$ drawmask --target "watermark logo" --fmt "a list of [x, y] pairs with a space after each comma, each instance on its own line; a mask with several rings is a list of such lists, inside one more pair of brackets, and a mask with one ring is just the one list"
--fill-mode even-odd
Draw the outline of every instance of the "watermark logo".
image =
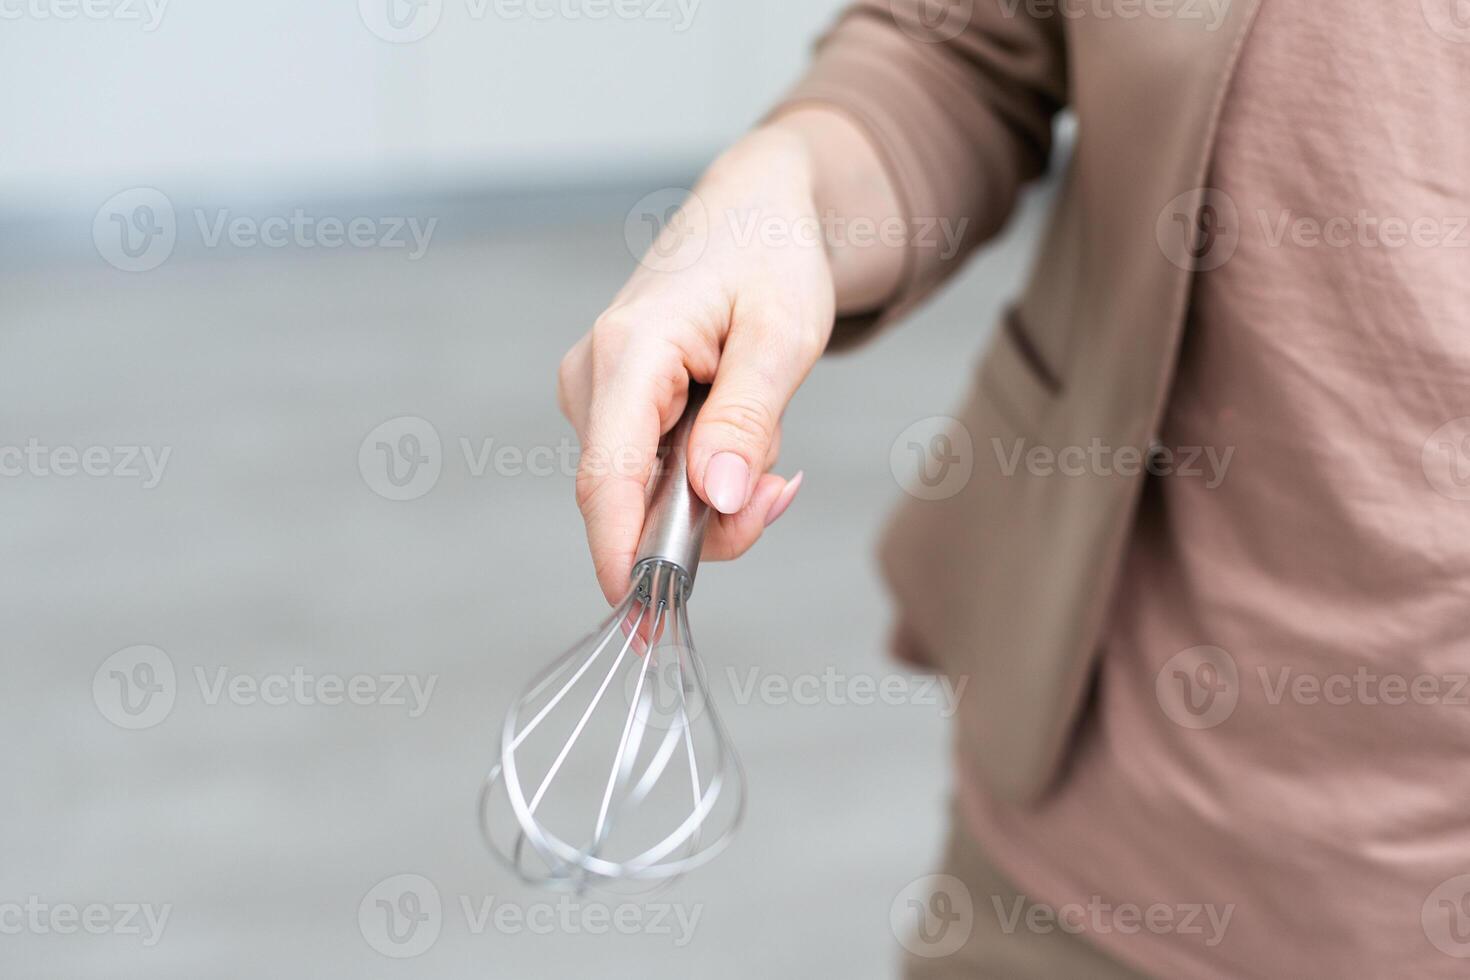
[[1291, 666], [1282, 666], [1273, 672], [1263, 665], [1257, 671], [1266, 705], [1276, 706], [1288, 701], [1295, 705], [1437, 706], [1470, 707], [1470, 674], [1398, 673], [1380, 673], [1361, 665], [1353, 673], [1333, 672], [1323, 674], [1295, 671]]
[[[587, 474], [644, 475], [648, 453], [632, 446], [584, 455], [573, 439], [563, 437], [555, 443], [519, 444], [490, 437], [460, 435], [451, 439], [458, 452], [451, 447], [446, 457], [440, 433], [430, 421], [418, 416], [402, 416], [380, 424], [359, 444], [359, 469], [367, 486], [375, 493], [392, 500], [411, 500], [425, 495], [434, 487], [447, 465], [471, 479], [510, 478], [576, 478], [580, 466]], [[0, 447], [0, 476], [4, 467], [3, 447]]]
[[373, 949], [384, 956], [401, 959], [417, 957], [427, 951], [438, 941], [443, 925], [443, 913], [441, 897], [437, 887], [426, 877], [416, 874], [398, 874], [380, 881], [362, 898], [358, 908], [358, 923], [361, 934]]
[[[331, 707], [346, 705], [404, 709], [409, 719], [417, 719], [427, 711], [439, 679], [437, 674], [422, 675], [401, 673], [357, 674], [316, 673], [299, 664], [289, 671], [250, 674], [234, 671], [226, 666], [193, 666], [192, 677], [204, 706]], [[102, 716], [122, 728], [137, 729], [152, 727], [162, 722], [172, 711], [182, 689], [173, 660], [162, 649], [141, 644], [113, 653], [96, 671], [93, 678], [93, 698]]]
[[407, 501], [421, 498], [432, 490], [440, 478], [443, 464], [442, 444], [437, 429], [426, 419], [416, 416], [401, 416], [382, 423], [368, 433], [360, 445], [358, 456], [359, 470], [368, 488], [383, 498], [394, 501]]
[[135, 187], [115, 194], [100, 206], [94, 217], [92, 232], [94, 244], [100, 256], [113, 267], [126, 272], [145, 272], [157, 268], [170, 257], [177, 241], [177, 222], [174, 207], [166, 195], [153, 187]]
[[124, 445], [111, 446], [93, 445], [80, 447], [72, 445], [49, 446], [32, 436], [24, 445], [0, 445], [0, 478], [70, 478], [80, 475], [91, 478], [108, 478], [138, 480], [142, 489], [151, 490], [159, 485], [172, 455], [172, 446]]
[[[644, 21], [669, 25], [673, 33], [683, 33], [692, 28], [701, 0], [463, 0], [462, 5], [456, 5], [456, 13], [475, 23], [491, 18], [500, 22]], [[359, 13], [363, 23], [375, 36], [392, 43], [405, 44], [422, 40], [437, 29], [444, 12], [444, 0], [359, 0]]]
[[102, 663], [94, 674], [92, 688], [94, 702], [104, 718], [121, 728], [135, 730], [150, 728], [159, 724], [166, 719], [174, 707], [178, 687], [174, 665], [170, 657], [158, 647], [147, 645], [136, 645], [115, 652]]
[[169, 0], [0, 0], [0, 21], [17, 21], [25, 19], [39, 21], [60, 21], [67, 22], [81, 19], [95, 22], [109, 21], [138, 23], [146, 34], [156, 31], [162, 22]]
[[599, 902], [585, 902], [563, 894], [555, 902], [545, 901], [523, 904], [499, 900], [494, 896], [460, 895], [459, 904], [467, 931], [477, 937], [493, 929], [499, 935], [606, 935], [610, 933], [627, 936], [642, 935], [667, 938], [675, 948], [684, 948], [691, 942], [704, 910], [703, 904], [651, 902], [645, 903], [625, 902], [612, 906]]
[[1184, 650], [1171, 657], [1160, 670], [1156, 678], [1156, 696], [1163, 711], [1170, 720], [1183, 727], [1196, 730], [1213, 728], [1223, 723], [1233, 714], [1239, 700], [1241, 687], [1237, 665], [1229, 653], [1220, 647], [1201, 645]]
[[706, 704], [703, 690], [694, 674], [688, 648], [680, 644], [656, 644], [654, 659], [644, 668], [626, 671], [624, 679], [624, 702], [631, 707], [635, 705], [636, 718], [642, 727], [658, 731], [683, 731], [704, 715]]
[[1156, 240], [1165, 258], [1174, 265], [1189, 272], [1211, 271], [1225, 265], [1233, 256], [1239, 244], [1241, 229], [1239, 212], [1233, 200], [1222, 191], [1211, 188], [1200, 188], [1178, 195], [1161, 210], [1156, 221]]
[[952, 875], [936, 874], [918, 878], [905, 887], [895, 898], [890, 908], [890, 925], [895, 936], [907, 951], [920, 958], [939, 958], [949, 956], [961, 949], [972, 935], [975, 921], [972, 895], [963, 881]]
[[889, 0], [890, 11], [896, 23], [904, 33], [918, 41], [926, 43], [945, 43], [957, 37], [967, 29], [974, 17], [974, 0]]
[[443, 12], [443, 0], [358, 0], [359, 14], [364, 24], [374, 35], [387, 42], [400, 44], [417, 42], [428, 36], [437, 27]]
[[1470, 0], [1421, 0], [1421, 6], [1425, 20], [1433, 32], [1444, 39], [1457, 43], [1470, 43]]
[[1452, 877], [1438, 885], [1424, 901], [1421, 911], [1421, 924], [1426, 936], [1436, 949], [1448, 956], [1461, 959], [1470, 958], [1470, 873]]
[[402, 960], [419, 956], [431, 948], [454, 917], [450, 910], [457, 906], [460, 927], [474, 937], [493, 932], [498, 935], [642, 935], [668, 938], [677, 949], [689, 945], [703, 913], [703, 904], [624, 902], [613, 906], [564, 895], [555, 900], [524, 904], [502, 900], [494, 896], [461, 894], [447, 908], [434, 882], [419, 874], [396, 874], [378, 883], [363, 897], [358, 907], [358, 925], [363, 938], [377, 953]]
[[774, 707], [794, 706], [863, 707], [874, 706], [935, 708], [942, 718], [949, 719], [957, 713], [969, 680], [968, 675], [952, 676], [931, 674], [909, 675], [894, 673], [878, 676], [864, 673], [848, 674], [830, 665], [820, 673], [807, 672], [789, 675], [764, 671], [757, 667], [747, 668], [743, 677], [736, 667], [726, 666], [726, 677], [735, 703], [743, 706], [755, 702]]
[[1047, 478], [1059, 475], [1065, 477], [1133, 477], [1145, 472], [1150, 476], [1200, 479], [1206, 489], [1215, 490], [1222, 484], [1235, 451], [1233, 446], [1220, 450], [1215, 447], [1187, 446], [1167, 447], [1157, 443], [1146, 449], [1138, 446], [1111, 447], [1095, 436], [1087, 446], [1076, 444], [1059, 447], [1029, 443], [1024, 439], [1016, 439], [1008, 446], [999, 437], [992, 437], [992, 448], [1001, 473], [1007, 477], [1015, 476], [1023, 467], [1029, 476]]
[[880, 219], [862, 215], [846, 215], [830, 209], [820, 213], [791, 215], [763, 212], [759, 209], [726, 209], [724, 219], [730, 239], [737, 248], [746, 248], [757, 244], [768, 249], [796, 247], [832, 251], [880, 247], [899, 249], [910, 247], [932, 253], [942, 261], [950, 261], [961, 253], [969, 227], [969, 218], [933, 217], [917, 216], [910, 218], [891, 216]]
[[1030, 902], [1024, 895], [1016, 895], [1008, 903], [997, 894], [990, 897], [1002, 932], [1009, 936], [1021, 929], [1044, 936], [1059, 931], [1072, 935], [1136, 934], [1141, 932], [1201, 937], [1205, 947], [1214, 948], [1223, 941], [1235, 908], [1233, 903], [1221, 906], [1210, 903], [1150, 904], [1144, 907], [1134, 903], [1111, 903], [1096, 895], [1089, 897], [1086, 903], [1069, 903], [1058, 906]]
[[142, 947], [153, 948], [161, 940], [173, 910], [172, 904], [94, 902], [81, 905], [70, 902], [47, 902], [37, 895], [30, 895], [24, 902], [0, 901], [0, 935], [71, 935], [81, 932], [91, 935], [111, 935], [140, 938]]
[[409, 719], [418, 719], [427, 710], [439, 678], [437, 674], [424, 675], [396, 673], [347, 675], [311, 672], [299, 664], [289, 672], [278, 672], [255, 675], [233, 672], [227, 666], [216, 666], [212, 672], [197, 664], [193, 669], [194, 678], [204, 704], [212, 707], [225, 703], [245, 707], [260, 705], [275, 707], [291, 705], [306, 707], [320, 706], [333, 707], [344, 705], [405, 708]]
[[1424, 475], [1430, 487], [1446, 498], [1458, 501], [1470, 501], [1470, 417], [1460, 417], [1446, 423], [1429, 436], [1422, 447], [1421, 462]]
[[1321, 217], [1298, 213], [1289, 208], [1274, 212], [1257, 208], [1256, 219], [1267, 247], [1278, 248], [1288, 244], [1295, 248], [1370, 249], [1401, 249], [1411, 247], [1422, 249], [1470, 249], [1470, 215], [1435, 216], [1421, 215], [1411, 217], [1375, 214], [1360, 208], [1356, 213]]
[[974, 464], [974, 447], [969, 431], [960, 420], [947, 416], [934, 416], [917, 421], [903, 430], [892, 443], [889, 460], [891, 472], [899, 486], [908, 494], [922, 500], [933, 501], [952, 497], [962, 491], [972, 476]]
[[1087, 18], [1104, 21], [1112, 20], [1167, 19], [1185, 23], [1198, 22], [1206, 32], [1216, 32], [1226, 21], [1232, 0], [999, 0], [1005, 17], [1014, 18], [1023, 10], [1029, 18], [1039, 20], [1054, 18], [1077, 20]]
[[401, 251], [410, 262], [424, 257], [439, 223], [438, 217], [315, 214], [300, 206], [264, 215], [240, 214], [229, 208], [192, 208], [192, 220], [180, 225], [180, 217], [170, 199], [156, 188], [142, 187], [123, 191], [104, 202], [93, 218], [93, 241], [100, 256], [112, 266], [126, 272], [148, 272], [162, 265], [176, 250], [181, 232], [197, 236], [197, 246], [207, 249], [341, 249]]
[[407, 261], [417, 261], [427, 252], [438, 224], [437, 216], [424, 219], [414, 216], [356, 216], [316, 215], [299, 206], [286, 213], [265, 216], [237, 215], [227, 208], [210, 210], [195, 208], [193, 214], [202, 244], [211, 250], [226, 244], [237, 249], [267, 248], [334, 249], [339, 248], [405, 250]]
[[[480, 438], [477, 444], [468, 437], [460, 435], [458, 442], [467, 473], [474, 478], [483, 478], [489, 475], [514, 478], [524, 476], [543, 478], [556, 476], [575, 477], [581, 453], [578, 446], [564, 436], [556, 445], [543, 444], [526, 447], [500, 442], [493, 438]], [[624, 468], [621, 472], [638, 473], [643, 454], [630, 451], [623, 455]]]
[[686, 32], [692, 25], [701, 0], [466, 0], [470, 16], [478, 21], [485, 16], [488, 8], [492, 7], [497, 19], [508, 21], [528, 20], [537, 21], [559, 20], [568, 21], [640, 20], [667, 23], [676, 34]]
[[770, 250], [805, 249], [829, 252], [869, 248], [918, 249], [949, 262], [963, 251], [970, 226], [969, 217], [919, 216], [914, 217], [849, 215], [832, 210], [804, 213], [770, 212], [757, 208], [729, 208], [711, 213], [699, 195], [681, 187], [656, 190], [640, 199], [625, 216], [624, 234], [629, 253], [645, 267], [664, 272], [678, 272], [693, 266], [704, 255], [712, 232], [719, 232], [719, 241], [737, 249], [759, 247]]
[[630, 254], [644, 266], [655, 271], [669, 273], [682, 271], [691, 267], [702, 257], [708, 244], [710, 219], [703, 200], [687, 188], [671, 187], [654, 191], [639, 199], [627, 213], [624, 225], [624, 239]]

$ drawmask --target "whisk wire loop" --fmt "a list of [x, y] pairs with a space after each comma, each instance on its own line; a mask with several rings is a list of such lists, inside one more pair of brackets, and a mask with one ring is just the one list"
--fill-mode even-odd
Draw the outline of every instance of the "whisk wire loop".
[[[481, 825], [488, 842], [524, 880], [538, 884], [582, 889], [630, 881], [656, 883], [670, 880], [702, 864], [722, 850], [743, 815], [743, 773], [711, 698], [687, 617], [687, 587], [682, 570], [670, 563], [649, 559], [638, 566], [633, 586], [599, 633], [545, 670], [506, 714], [495, 765], [487, 775], [480, 801]], [[615, 747], [599, 781], [595, 817], [585, 835], [568, 832], [542, 815], [560, 780], [585, 780], [570, 768], [603, 706], [610, 706], [619, 675], [626, 675], [627, 708], [619, 712]], [[670, 779], [685, 785], [683, 813], [669, 820], [669, 800], [661, 800], [665, 833], [614, 854], [609, 850], [619, 824], [638, 821], [641, 811]], [[552, 737], [547, 727], [560, 712], [576, 719], [545, 768], [527, 768], [526, 749], [540, 734]], [[511, 813], [509, 841], [497, 839], [490, 814], [497, 804]], [[718, 810], [722, 815], [720, 832], [710, 833], [710, 820]], [[584, 702], [574, 693], [596, 684]], [[660, 694], [673, 703], [660, 705]]]
[[[744, 814], [744, 773], [711, 697], [702, 664], [695, 649], [687, 611], [709, 513], [687, 481], [687, 441], [708, 388], [692, 384], [683, 415], [665, 439], [651, 484], [647, 515], [628, 593], [601, 628], [541, 673], [506, 714], [494, 763], [482, 786], [479, 804], [480, 829], [490, 846], [524, 881], [581, 890], [627, 883], [665, 883], [707, 862], [726, 846]], [[608, 694], [616, 686], [622, 686], [627, 711], [613, 712]], [[558, 818], [553, 799], [572, 799]], [[617, 648], [604, 673], [594, 670]], [[674, 764], [682, 744], [685, 765]]]

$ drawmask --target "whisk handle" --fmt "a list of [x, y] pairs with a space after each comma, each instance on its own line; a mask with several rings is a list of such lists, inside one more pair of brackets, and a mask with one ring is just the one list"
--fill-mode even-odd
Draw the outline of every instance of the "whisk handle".
[[661, 442], [644, 525], [635, 562], [635, 569], [648, 560], [658, 560], [678, 566], [685, 574], [686, 596], [692, 589], [709, 515], [708, 506], [696, 495], [689, 482], [687, 464], [688, 441], [696, 418], [708, 394], [709, 386], [691, 383], [686, 408], [678, 421]]

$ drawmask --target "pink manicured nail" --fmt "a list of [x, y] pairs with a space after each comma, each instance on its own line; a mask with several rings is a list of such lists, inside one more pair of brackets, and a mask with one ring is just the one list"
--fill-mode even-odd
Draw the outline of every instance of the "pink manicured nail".
[[781, 493], [771, 506], [765, 518], [764, 524], [767, 528], [780, 518], [793, 501], [802, 483], [804, 471], [799, 471], [783, 489]]
[[743, 458], [733, 452], [720, 452], [713, 456], [706, 469], [704, 487], [709, 500], [716, 510], [723, 514], [734, 514], [741, 510], [745, 503], [749, 480], [749, 467]]

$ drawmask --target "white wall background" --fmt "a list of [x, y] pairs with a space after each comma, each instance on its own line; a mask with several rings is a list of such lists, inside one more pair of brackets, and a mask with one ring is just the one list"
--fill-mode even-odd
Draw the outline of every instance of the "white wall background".
[[[749, 124], [800, 69], [812, 40], [842, 0], [166, 0], [0, 0], [0, 206], [30, 210], [92, 203], [121, 187], [152, 182], [204, 193], [292, 189], [402, 190], [437, 183], [507, 187], [605, 180], [695, 166]], [[390, 2], [409, 31], [437, 22], [427, 36], [410, 43], [389, 43], [367, 25], [385, 26]]]

